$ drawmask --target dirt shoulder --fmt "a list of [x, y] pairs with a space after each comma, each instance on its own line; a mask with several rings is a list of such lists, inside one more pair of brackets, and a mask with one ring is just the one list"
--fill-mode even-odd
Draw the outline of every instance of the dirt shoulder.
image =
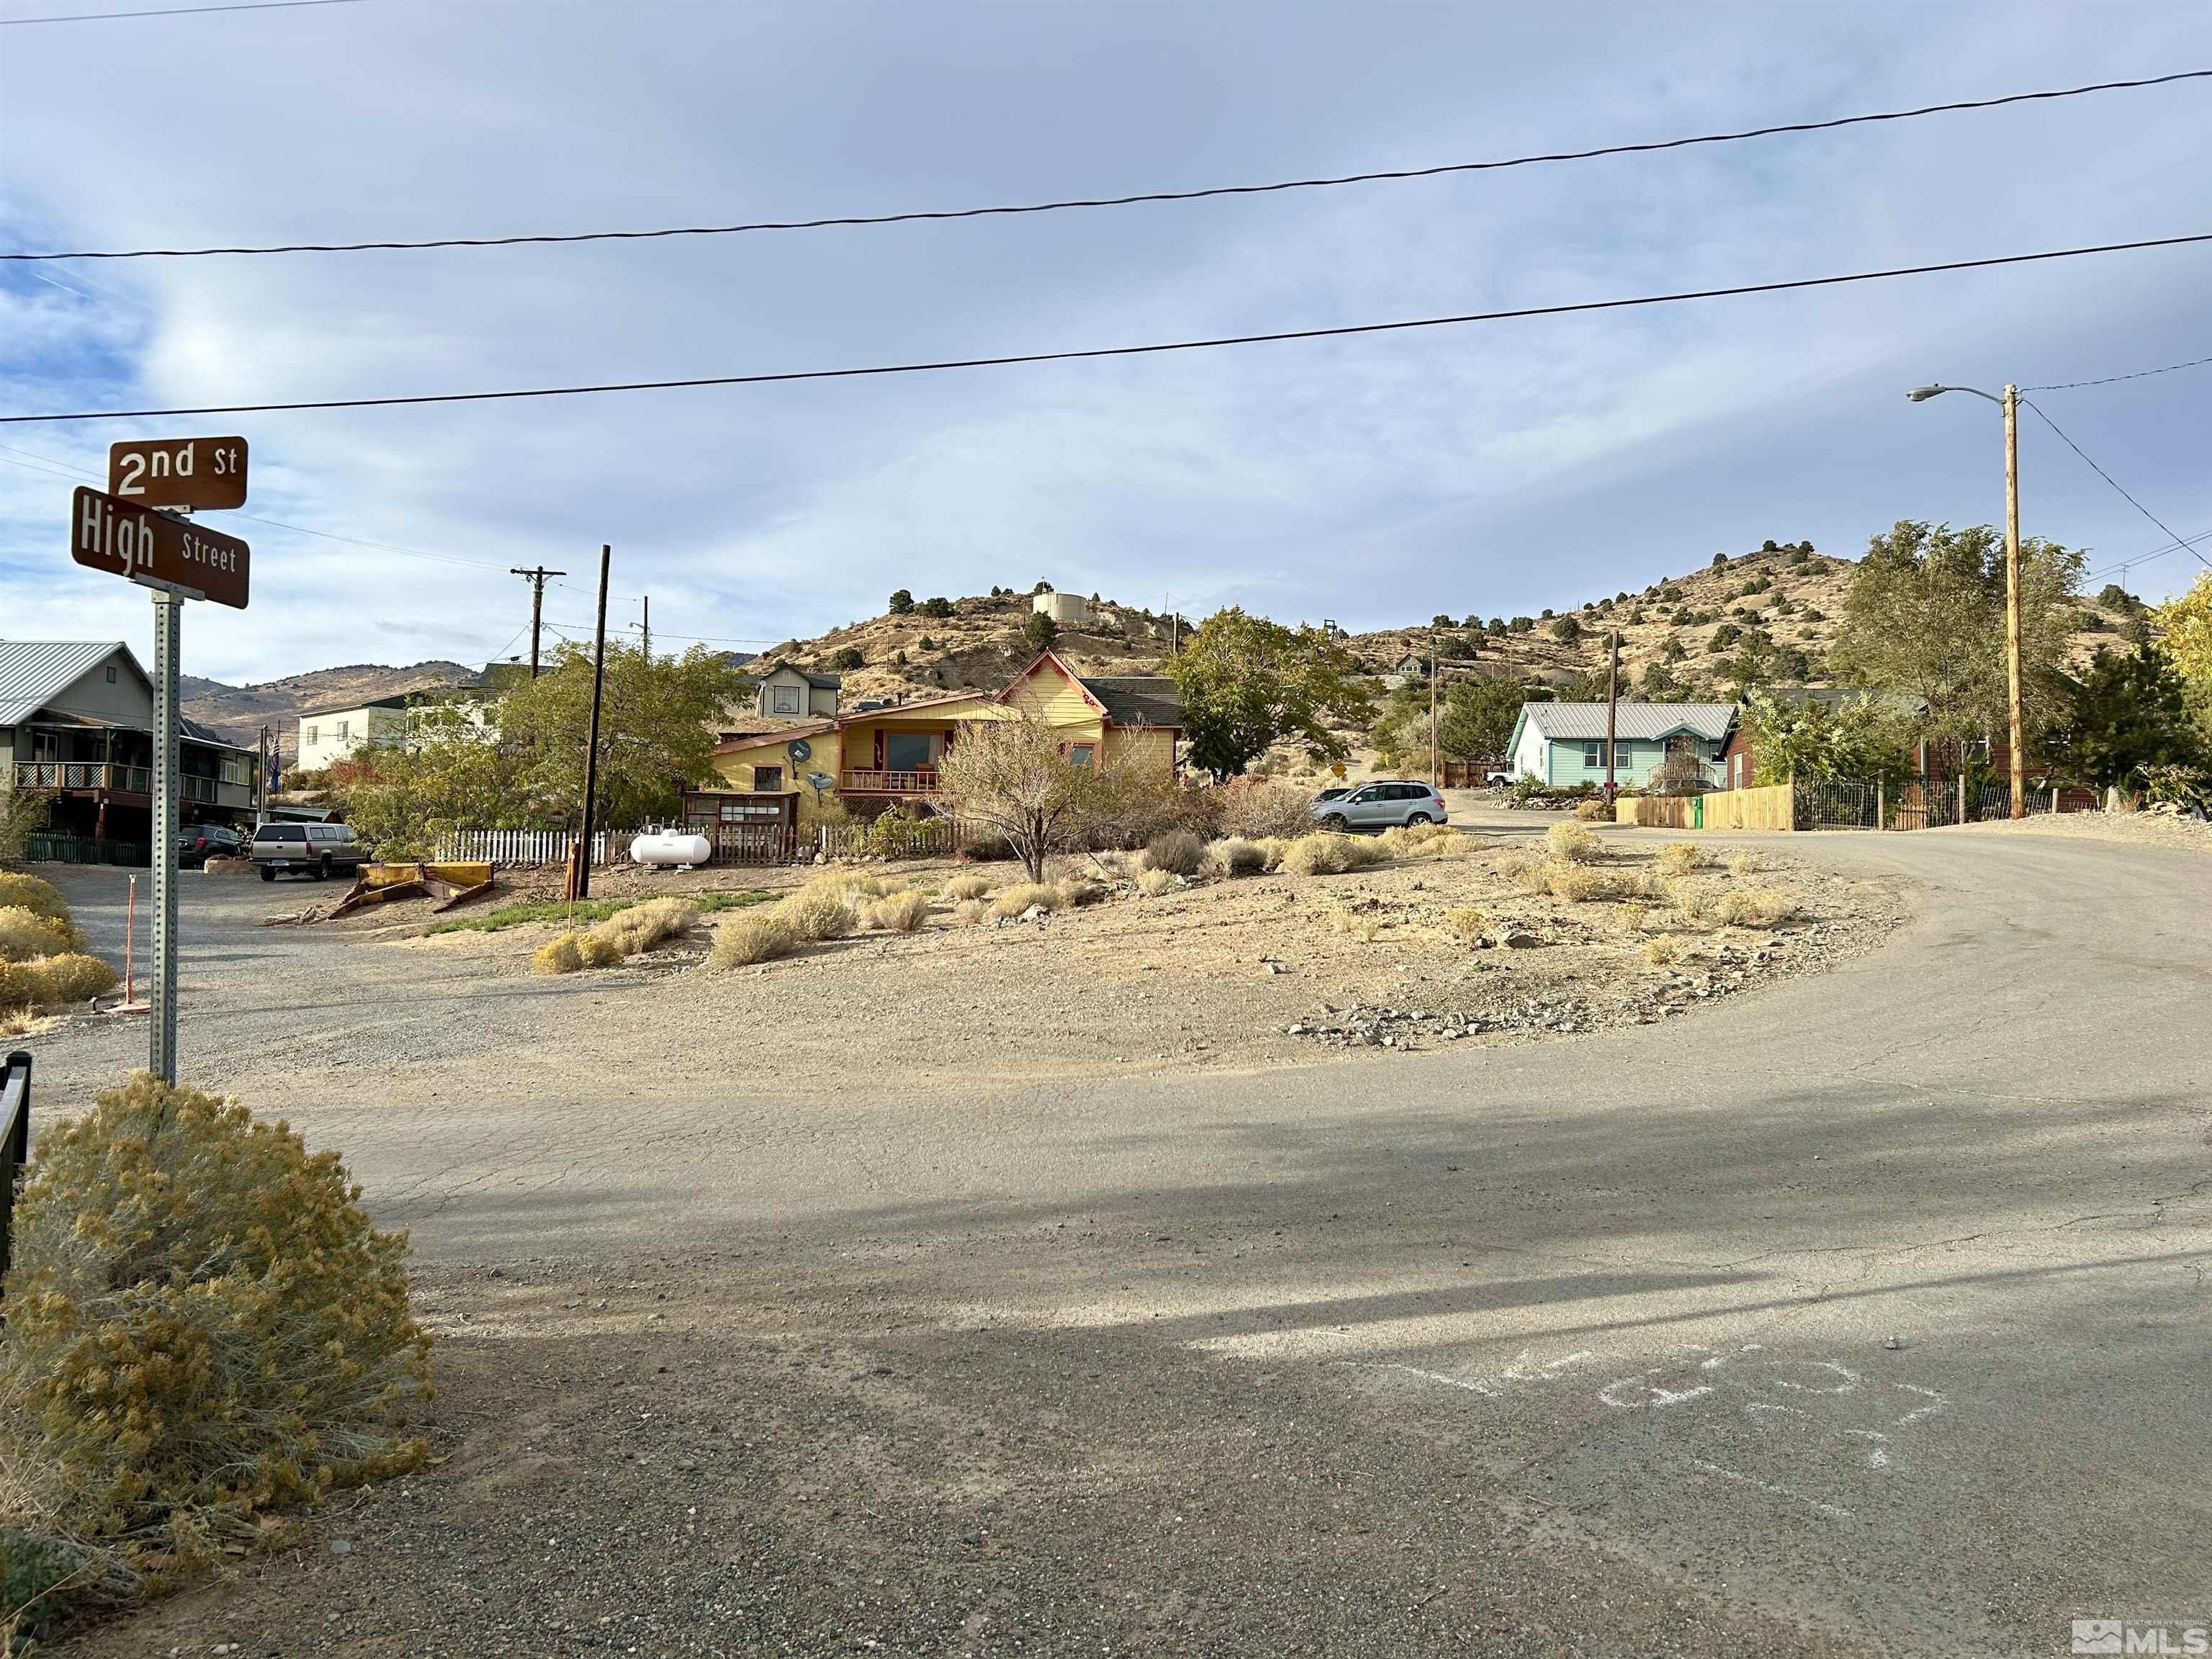
[[[945, 883], [976, 869], [942, 861], [872, 866], [865, 874], [936, 896], [928, 921], [915, 933], [865, 933], [759, 966], [722, 971], [706, 961], [713, 928], [743, 911], [707, 917], [683, 945], [586, 975], [595, 992], [592, 1024], [617, 1029], [631, 1064], [725, 1076], [738, 1063], [772, 1070], [781, 1090], [802, 1094], [1004, 1077], [1011, 1085], [1048, 1079], [1306, 1064], [1330, 1048], [1416, 1048], [1533, 1040], [1660, 1019], [1871, 950], [1910, 913], [1899, 884], [1838, 874], [1766, 850], [1717, 849], [1713, 864], [1672, 883], [1711, 903], [1732, 893], [1782, 898], [1794, 914], [1767, 927], [1688, 919], [1667, 899], [1638, 894], [1661, 883], [1657, 843], [1606, 838], [1614, 850], [1589, 869], [1623, 896], [1576, 902], [1530, 890], [1516, 872], [1532, 860], [1528, 839], [1457, 836], [1436, 855], [1339, 875], [1268, 874], [1203, 881], [1152, 897], [1118, 880], [1103, 902], [1030, 919], [957, 926]], [[363, 945], [433, 955], [441, 972], [496, 981], [528, 977], [531, 951], [561, 930], [553, 923], [410, 939], [402, 918], [387, 917]], [[616, 893], [794, 887], [818, 872], [701, 872], [677, 881], [636, 873], [594, 890]], [[980, 873], [1000, 885], [1019, 880], [1018, 866], [983, 866]]]
[[2169, 847], [2212, 854], [2212, 823], [2154, 812], [2108, 814], [2101, 811], [2037, 816], [2021, 820], [1996, 820], [1935, 830], [1939, 835], [2038, 835], [2114, 841], [2139, 845]]

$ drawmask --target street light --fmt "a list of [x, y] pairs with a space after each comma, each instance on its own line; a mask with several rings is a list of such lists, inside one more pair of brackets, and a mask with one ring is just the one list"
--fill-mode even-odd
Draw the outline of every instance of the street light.
[[1920, 403], [1948, 392], [1965, 392], [2000, 405], [2004, 414], [2006, 509], [2005, 552], [2007, 610], [2006, 626], [2009, 751], [2010, 817], [2016, 819], [2026, 817], [2020, 599], [2020, 550], [2017, 439], [2018, 387], [2008, 383], [2001, 398], [1971, 387], [1933, 384], [1913, 387], [1906, 394], [1909, 402]]

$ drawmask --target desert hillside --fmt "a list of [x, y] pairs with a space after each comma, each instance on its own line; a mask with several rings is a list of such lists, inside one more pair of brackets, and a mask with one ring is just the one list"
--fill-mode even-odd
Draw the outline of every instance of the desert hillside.
[[452, 661], [430, 660], [404, 666], [359, 664], [309, 672], [260, 684], [240, 686], [187, 675], [179, 677], [183, 712], [234, 742], [252, 744], [264, 724], [270, 726], [288, 766], [296, 751], [297, 720], [307, 709], [356, 704], [384, 696], [455, 684], [470, 677], [473, 671]]

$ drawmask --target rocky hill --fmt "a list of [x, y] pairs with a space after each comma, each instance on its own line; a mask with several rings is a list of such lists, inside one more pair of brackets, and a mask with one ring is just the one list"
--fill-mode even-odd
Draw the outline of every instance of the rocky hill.
[[349, 706], [385, 696], [450, 684], [468, 678], [473, 671], [453, 661], [430, 660], [409, 665], [354, 665], [309, 672], [257, 684], [240, 686], [188, 675], [180, 676], [183, 714], [212, 727], [231, 741], [252, 744], [264, 724], [270, 726], [288, 766], [296, 752], [297, 720], [306, 710], [332, 706]]

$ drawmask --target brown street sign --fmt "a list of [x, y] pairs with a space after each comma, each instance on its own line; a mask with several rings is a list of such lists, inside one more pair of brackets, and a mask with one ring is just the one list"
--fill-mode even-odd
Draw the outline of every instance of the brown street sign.
[[82, 486], [74, 493], [71, 516], [71, 552], [76, 563], [137, 580], [195, 591], [208, 599], [235, 608], [247, 607], [251, 550], [246, 542]]
[[117, 441], [110, 446], [108, 494], [145, 506], [188, 510], [228, 510], [243, 507], [246, 498], [247, 441], [241, 436]]

